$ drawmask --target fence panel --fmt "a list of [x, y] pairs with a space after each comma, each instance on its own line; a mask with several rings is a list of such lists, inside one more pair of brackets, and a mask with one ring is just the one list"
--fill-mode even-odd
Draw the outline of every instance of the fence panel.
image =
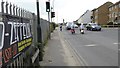
[[45, 20], [41, 19], [41, 25], [42, 35], [42, 39], [43, 45], [45, 43], [48, 37], [49, 32], [48, 34], [49, 30], [49, 22]]

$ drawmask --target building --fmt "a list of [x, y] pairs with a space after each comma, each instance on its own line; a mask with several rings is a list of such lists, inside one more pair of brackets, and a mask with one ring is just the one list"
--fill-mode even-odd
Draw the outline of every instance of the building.
[[94, 9], [91, 11], [92, 13], [91, 17], [92, 23], [95, 23], [95, 13], [96, 9]]
[[89, 10], [88, 10], [81, 16], [80, 17], [77, 21], [78, 23], [82, 23], [86, 24], [91, 22], [92, 21], [91, 18], [92, 12]]
[[110, 23], [116, 24], [120, 23], [120, 1], [118, 2], [117, 2], [109, 7], [109, 23], [112, 22]]
[[104, 25], [108, 23], [109, 18], [108, 14], [109, 16], [109, 6], [113, 4], [112, 2], [107, 2], [97, 8], [92, 10], [92, 14], [91, 18], [93, 23], [97, 23], [101, 25]]

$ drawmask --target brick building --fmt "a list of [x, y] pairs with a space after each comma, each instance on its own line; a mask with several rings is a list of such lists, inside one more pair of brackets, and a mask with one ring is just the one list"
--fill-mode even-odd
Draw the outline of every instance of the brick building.
[[109, 16], [109, 6], [113, 4], [112, 2], [107, 2], [97, 8], [92, 10], [92, 14], [91, 18], [93, 23], [97, 23], [101, 25], [104, 25], [108, 23], [109, 18], [108, 14]]
[[92, 12], [92, 16], [91, 17], [92, 23], [95, 23], [95, 13], [96, 9], [93, 9]]
[[116, 24], [120, 23], [120, 1], [117, 2], [109, 7], [109, 23], [112, 22], [110, 23]]

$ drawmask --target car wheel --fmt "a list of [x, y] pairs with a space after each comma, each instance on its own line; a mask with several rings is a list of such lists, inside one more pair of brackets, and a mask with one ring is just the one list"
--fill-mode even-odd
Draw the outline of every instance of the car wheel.
[[101, 29], [98, 30], [101, 31]]
[[90, 30], [88, 27], [87, 30]]
[[88, 28], [87, 29], [88, 31]]
[[90, 30], [93, 31], [92, 27]]

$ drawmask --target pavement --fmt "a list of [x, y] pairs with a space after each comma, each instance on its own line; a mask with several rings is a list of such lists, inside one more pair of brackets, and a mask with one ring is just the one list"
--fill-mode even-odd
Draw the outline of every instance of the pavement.
[[50, 39], [45, 47], [44, 51], [45, 51], [43, 59], [44, 60], [40, 62], [40, 66], [80, 66], [81, 64], [82, 63], [78, 62], [74, 54], [73, 54], [68, 46], [68, 44], [67, 44], [62, 36], [61, 31], [59, 31], [59, 27], [58, 29], [57, 27], [51, 35], [51, 39]]

